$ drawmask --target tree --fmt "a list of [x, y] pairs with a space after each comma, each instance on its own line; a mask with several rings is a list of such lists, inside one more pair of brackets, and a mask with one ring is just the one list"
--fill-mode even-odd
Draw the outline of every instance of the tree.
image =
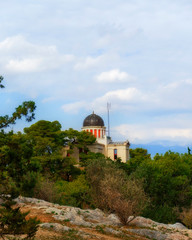
[[[15, 155], [13, 154], [17, 153], [17, 149], [14, 151], [10, 151], [10, 146], [4, 145], [0, 150], [0, 188], [1, 194], [0, 196], [3, 201], [1, 205], [0, 212], [0, 236], [4, 239], [3, 235], [12, 234], [27, 234], [27, 238], [29, 239], [33, 238], [37, 229], [39, 223], [36, 219], [32, 219], [26, 220], [25, 218], [28, 213], [21, 213], [19, 208], [13, 208], [14, 202], [12, 201], [13, 193], [13, 187], [14, 183], [11, 182], [11, 175], [10, 177], [6, 168], [10, 167], [10, 166], [14, 160]], [[0, 129], [7, 127], [11, 124], [15, 124], [16, 120], [21, 118], [25, 115], [26, 121], [30, 121], [34, 119], [34, 111], [36, 107], [34, 102], [28, 101], [17, 107], [14, 113], [9, 117], [8, 115], [4, 116], [0, 116]], [[0, 137], [2, 137], [1, 144], [6, 142], [9, 137], [13, 135], [12, 132], [7, 134], [2, 131]], [[0, 76], [0, 88], [4, 88], [4, 85], [2, 85], [3, 78], [4, 77]], [[11, 196], [7, 195], [11, 193]], [[14, 167], [12, 170], [15, 171]]]
[[26, 101], [24, 102], [16, 108], [15, 112], [11, 115], [13, 116], [4, 115], [6, 116], [0, 116], [0, 129], [10, 126], [10, 124], [15, 124], [17, 119], [21, 119], [23, 115], [28, 122], [29, 122], [33, 120], [35, 115], [34, 116], [34, 111], [36, 107], [34, 102], [32, 101]]
[[[17, 119], [21, 119], [24, 116], [28, 122], [32, 121], [35, 117], [34, 112], [36, 108], [35, 102], [31, 101], [26, 101], [28, 102], [24, 102], [16, 108], [15, 112], [9, 117], [8, 115], [2, 116], [0, 116], [0, 130], [1, 128], [0, 137], [0, 178], [1, 182], [0, 186], [4, 185], [4, 182], [11, 182], [8, 180], [12, 178], [17, 178], [18, 181], [22, 175], [21, 173], [25, 164], [22, 164], [24, 159], [25, 159], [26, 163], [29, 157], [30, 156], [26, 156], [30, 154], [30, 147], [26, 145], [22, 145], [23, 142], [21, 134], [13, 134], [13, 131], [6, 133], [2, 130], [7, 127], [11, 124], [15, 124]], [[0, 88], [4, 88], [4, 85], [2, 85], [3, 78], [4, 77], [0, 76]]]
[[3, 77], [1, 75], [0, 77], [0, 88], [4, 88], [4, 84], [3, 86], [1, 82], [3, 81]]
[[130, 158], [128, 164], [130, 171], [130, 173], [135, 171], [139, 165], [143, 162], [151, 159], [150, 153], [149, 155], [147, 151], [148, 150], [141, 148], [137, 148], [135, 149], [130, 149]]
[[149, 160], [142, 162], [133, 174], [137, 178], [143, 179], [144, 187], [145, 191], [151, 199], [151, 205], [145, 213], [145, 216], [154, 219], [153, 220], [167, 223], [176, 221], [176, 215], [174, 210], [176, 207], [180, 209], [180, 208], [188, 206], [191, 204], [192, 188], [191, 189], [192, 161], [192, 156], [187, 154], [183, 155], [169, 151], [162, 155], [156, 154], [153, 160]]
[[84, 152], [88, 151], [88, 147], [86, 146], [93, 144], [96, 140], [95, 136], [93, 136], [90, 132], [80, 131], [80, 132], [71, 128], [69, 129], [64, 131], [66, 142], [66, 144], [70, 146], [70, 148], [71, 148], [77, 147], [80, 151], [80, 152]]
[[69, 156], [65, 157], [63, 153], [63, 147], [68, 144], [72, 144], [73, 140], [79, 132], [75, 130], [69, 131], [61, 131], [61, 124], [57, 121], [49, 122], [51, 121], [40, 120], [34, 124], [29, 127], [24, 129], [25, 135], [29, 140], [32, 144], [33, 151], [32, 156], [30, 160], [31, 163], [35, 163], [35, 165], [39, 167], [41, 174], [45, 175], [49, 178], [56, 179], [64, 179], [68, 181], [70, 180], [72, 176], [74, 177], [80, 173], [80, 170], [74, 166], [75, 162], [73, 158]]

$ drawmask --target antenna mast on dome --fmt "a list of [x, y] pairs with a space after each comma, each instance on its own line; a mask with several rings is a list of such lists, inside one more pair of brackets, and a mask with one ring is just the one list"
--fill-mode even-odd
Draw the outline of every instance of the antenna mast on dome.
[[110, 124], [109, 115], [109, 111], [111, 108], [111, 103], [108, 103], [107, 101], [107, 107], [108, 121], [108, 135], [110, 138]]

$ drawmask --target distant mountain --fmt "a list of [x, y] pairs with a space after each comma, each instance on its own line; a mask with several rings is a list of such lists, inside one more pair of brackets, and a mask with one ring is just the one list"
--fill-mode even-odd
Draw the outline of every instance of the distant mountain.
[[148, 150], [148, 153], [150, 153], [152, 157], [157, 153], [162, 154], [163, 154], [168, 151], [170, 150], [170, 151], [174, 152], [183, 153], [187, 153], [188, 151], [188, 146], [167, 146], [169, 145], [165, 146], [165, 145], [149, 143], [150, 144], [131, 144], [130, 148], [134, 148], [132, 149], [139, 148], [143, 148]]

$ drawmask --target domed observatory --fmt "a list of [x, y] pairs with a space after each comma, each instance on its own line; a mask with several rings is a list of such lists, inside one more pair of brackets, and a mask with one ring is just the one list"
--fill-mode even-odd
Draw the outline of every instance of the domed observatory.
[[96, 138], [98, 143], [105, 144], [106, 144], [107, 139], [106, 134], [106, 127], [104, 126], [104, 122], [102, 118], [101, 117], [97, 115], [93, 112], [93, 113], [87, 116], [84, 120], [82, 130], [84, 131], [91, 132]]
[[113, 160], [117, 160], [119, 157], [122, 161], [123, 162], [127, 162], [129, 159], [129, 148], [130, 144], [128, 140], [123, 142], [113, 142], [111, 138], [106, 135], [106, 128], [103, 120], [100, 116], [96, 115], [93, 111], [93, 113], [89, 115], [84, 119], [83, 124], [82, 130], [85, 131], [92, 133], [96, 138], [96, 142], [93, 144], [88, 146], [88, 147], [91, 152], [100, 153], [104, 154], [106, 157], [110, 157]]

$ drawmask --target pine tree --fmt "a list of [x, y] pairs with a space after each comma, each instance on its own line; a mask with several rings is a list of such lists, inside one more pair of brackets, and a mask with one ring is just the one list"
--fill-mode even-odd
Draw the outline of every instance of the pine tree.
[[[26, 216], [27, 216], [29, 212], [22, 213], [19, 207], [15, 207], [15, 203], [13, 200], [14, 195], [16, 192], [14, 188], [14, 184], [11, 183], [11, 177], [7, 176], [5, 171], [5, 173], [0, 174], [0, 198], [1, 202], [0, 207], [0, 235], [1, 239], [5, 239], [5, 236], [9, 234], [14, 235], [23, 234], [27, 235], [25, 239], [33, 239], [38, 228], [39, 221], [35, 218], [31, 218], [28, 220], [26, 220]], [[6, 128], [11, 124], [15, 124], [17, 119], [21, 119], [24, 116], [26, 119], [26, 121], [32, 121], [34, 118], [34, 111], [36, 107], [34, 102], [30, 101], [21, 103], [23, 105], [18, 106], [15, 111], [11, 116], [6, 115], [4, 116], [0, 116], [0, 129]], [[0, 76], [0, 88], [4, 88], [4, 85], [2, 83], [4, 77]], [[1, 157], [0, 159], [0, 167], [1, 165]]]

